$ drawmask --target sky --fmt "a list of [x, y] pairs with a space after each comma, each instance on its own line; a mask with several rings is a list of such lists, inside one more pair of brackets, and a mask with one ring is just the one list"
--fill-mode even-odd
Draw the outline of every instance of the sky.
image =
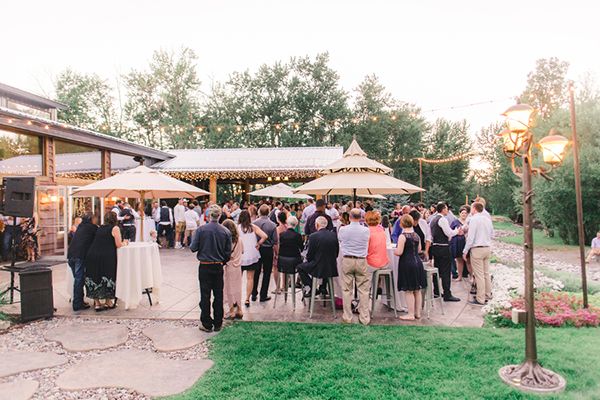
[[367, 74], [376, 74], [396, 99], [418, 105], [428, 119], [443, 117], [454, 120], [467, 119], [473, 131], [499, 120], [499, 115], [525, 87], [527, 73], [533, 69], [537, 59], [555, 56], [570, 62], [569, 79], [579, 80], [588, 72], [600, 80], [600, 3], [592, 1], [437, 1], [325, 0], [280, 1], [257, 0], [193, 1], [114, 1], [33, 1], [22, 0], [2, 3], [0, 82], [43, 95], [52, 95], [52, 80], [67, 66], [79, 72], [94, 73], [113, 81], [120, 75], [147, 66], [153, 51], [160, 48], [174, 50], [184, 46], [192, 48], [198, 56], [198, 72], [204, 92], [210, 92], [211, 82], [226, 79], [232, 71], [255, 70], [260, 64], [329, 51], [332, 67], [339, 72], [342, 87], [351, 92]]

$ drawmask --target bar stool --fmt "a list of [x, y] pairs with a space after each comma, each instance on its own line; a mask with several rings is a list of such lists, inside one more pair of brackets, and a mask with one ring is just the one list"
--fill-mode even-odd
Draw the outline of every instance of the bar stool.
[[442, 315], [444, 315], [443, 300], [441, 296], [436, 299], [434, 296], [432, 285], [433, 279], [439, 279], [439, 273], [438, 268], [432, 267], [426, 267], [425, 270], [428, 284], [425, 290], [425, 295], [423, 298], [424, 307], [427, 319], [430, 319], [430, 312], [434, 301], [437, 300], [439, 301], [440, 308]]
[[383, 278], [385, 287], [385, 297], [389, 306], [391, 300], [394, 312], [396, 318], [397, 316], [396, 301], [396, 295], [394, 288], [394, 276], [392, 268], [381, 268], [374, 271], [372, 275], [371, 311], [371, 315], [373, 315], [376, 301], [378, 295], [377, 293], [380, 279]]
[[284, 303], [287, 303], [288, 293], [288, 288], [290, 289], [289, 293], [292, 298], [293, 310], [295, 310], [296, 304], [296, 293], [302, 290], [297, 290], [295, 286], [296, 278], [296, 273], [285, 273], [279, 272], [281, 281], [281, 275], [285, 276], [284, 277], [284, 286], [283, 293], [276, 291], [273, 304], [273, 308], [277, 307], [276, 306], [277, 299], [280, 294], [284, 294]]
[[309, 306], [309, 318], [312, 318], [314, 307], [314, 302], [323, 302], [324, 306], [327, 301], [330, 300], [332, 309], [333, 317], [336, 318], [334, 286], [333, 278], [322, 278], [327, 281], [327, 283], [330, 296], [330, 299], [323, 298], [321, 299], [316, 299], [316, 294], [317, 284], [320, 278], [312, 277], [312, 283], [311, 294]]

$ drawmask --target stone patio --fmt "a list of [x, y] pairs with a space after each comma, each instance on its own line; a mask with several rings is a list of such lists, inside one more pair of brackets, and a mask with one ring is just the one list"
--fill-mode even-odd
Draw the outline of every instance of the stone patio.
[[[197, 262], [195, 256], [187, 249], [164, 249], [160, 251], [162, 266], [163, 280], [160, 303], [151, 306], [146, 296], [142, 296], [142, 301], [136, 309], [125, 310], [118, 308], [98, 313], [91, 309], [77, 312], [73, 312], [69, 301], [71, 296], [66, 287], [67, 264], [60, 264], [53, 267], [54, 304], [57, 309], [56, 315], [60, 316], [77, 317], [81, 316], [107, 318], [134, 318], [199, 320], [199, 293], [197, 275]], [[432, 311], [431, 318], [413, 322], [400, 322], [388, 308], [381, 304], [377, 305], [372, 320], [372, 324], [404, 324], [478, 327], [483, 325], [483, 318], [480, 307], [468, 305], [466, 301], [469, 297], [466, 284], [453, 282], [453, 294], [461, 298], [462, 302], [444, 304], [444, 316], [435, 307]], [[249, 308], [244, 308], [244, 321], [285, 321], [308, 322], [341, 322], [341, 309], [337, 314], [337, 318], [333, 319], [330, 308], [316, 303], [313, 318], [309, 319], [308, 306], [302, 304], [300, 292], [298, 293], [296, 308], [294, 312], [290, 299], [286, 305], [281, 297], [277, 300], [277, 308], [273, 309], [273, 300], [264, 303], [252, 302]], [[8, 312], [20, 313], [18, 304], [2, 307]], [[8, 282], [9, 276], [8, 272], [0, 272], [0, 286]], [[16, 300], [20, 299], [17, 292]]]

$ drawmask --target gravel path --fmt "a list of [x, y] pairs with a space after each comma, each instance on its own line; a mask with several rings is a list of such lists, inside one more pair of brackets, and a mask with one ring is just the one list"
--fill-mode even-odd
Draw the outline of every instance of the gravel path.
[[[493, 246], [493, 254], [500, 260], [509, 264], [523, 264], [524, 255], [521, 247], [511, 244], [495, 240]], [[541, 266], [560, 272], [568, 272], [580, 276], [581, 271], [579, 263], [567, 263], [562, 261], [558, 261], [539, 251], [534, 252], [534, 265]], [[600, 282], [600, 269], [597, 265], [588, 265], [588, 280], [593, 281]], [[496, 238], [510, 236], [514, 236], [515, 232], [497, 230], [499, 231], [495, 231]]]
[[[66, 364], [57, 367], [21, 373], [0, 379], [0, 383], [13, 381], [19, 378], [36, 380], [40, 383], [40, 387], [32, 398], [38, 400], [79, 399], [105, 399], [136, 400], [149, 399], [149, 397], [127, 389], [117, 389], [107, 388], [78, 391], [62, 391], [54, 383], [58, 376], [69, 367], [82, 361], [88, 360], [98, 355], [124, 349], [137, 349], [155, 352], [151, 340], [142, 334], [142, 330], [147, 327], [164, 321], [137, 319], [122, 319], [114, 320], [91, 318], [77, 318], [76, 320], [68, 318], [55, 318], [47, 321], [40, 321], [20, 326], [15, 326], [0, 336], [0, 352], [9, 350], [50, 351], [66, 356], [69, 360]], [[125, 344], [109, 349], [84, 352], [68, 352], [57, 342], [45, 341], [44, 332], [49, 329], [59, 326], [74, 323], [101, 323], [126, 325], [129, 332], [128, 339]], [[188, 349], [166, 353], [160, 352], [155, 353], [160, 357], [183, 360], [207, 358], [207, 346], [205, 342]], [[168, 320], [173, 326], [192, 327], [197, 327], [197, 321], [175, 320]], [[93, 368], [93, 364], [89, 364], [84, 368]], [[9, 359], [2, 362], [10, 362]]]

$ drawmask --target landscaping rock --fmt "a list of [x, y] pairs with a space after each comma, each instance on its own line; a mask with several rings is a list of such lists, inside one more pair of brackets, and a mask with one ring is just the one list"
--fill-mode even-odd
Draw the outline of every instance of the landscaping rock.
[[114, 347], [122, 344], [126, 342], [128, 337], [128, 330], [126, 326], [115, 324], [106, 323], [102, 324], [88, 324], [76, 323], [78, 324], [63, 325], [52, 329], [46, 332], [45, 336], [46, 340], [56, 341], [61, 343], [66, 350], [74, 352], [81, 351], [99, 350]]
[[66, 363], [68, 359], [64, 356], [49, 352], [8, 351], [0, 352], [0, 360], [4, 360], [0, 364], [0, 377], [4, 377], [17, 374], [22, 372], [54, 367]]
[[176, 351], [186, 349], [202, 343], [208, 338], [215, 335], [217, 333], [208, 333], [202, 332], [195, 327], [185, 327], [162, 324], [158, 324], [149, 327], [143, 330], [143, 334], [152, 340], [154, 346], [158, 351], [165, 352]]
[[27, 400], [31, 398], [35, 393], [39, 387], [39, 383], [35, 380], [19, 379], [12, 382], [4, 383], [0, 384], [0, 400]]
[[[210, 360], [175, 360], [159, 357], [155, 353], [138, 350], [124, 350], [107, 353], [73, 366], [60, 375], [56, 381], [56, 385], [64, 390], [78, 390], [103, 387], [112, 388], [128, 388], [149, 396], [165, 396], [177, 394], [191, 387], [214, 363]], [[94, 368], [89, 368], [92, 364]]]

